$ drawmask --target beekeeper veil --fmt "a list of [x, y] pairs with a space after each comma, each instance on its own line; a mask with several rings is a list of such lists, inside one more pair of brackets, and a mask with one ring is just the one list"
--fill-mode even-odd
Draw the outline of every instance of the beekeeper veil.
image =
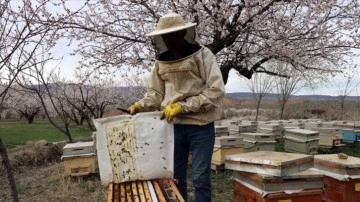
[[187, 42], [191, 44], [199, 44], [199, 38], [197, 34], [195, 29], [196, 23], [186, 23], [182, 17], [178, 14], [174, 13], [170, 13], [165, 15], [160, 18], [156, 28], [155, 30], [145, 35], [151, 37], [156, 50], [158, 51], [158, 54], [164, 53], [167, 49], [167, 48], [161, 36], [161, 35], [170, 33], [186, 29], [186, 33], [185, 37], [184, 37]]

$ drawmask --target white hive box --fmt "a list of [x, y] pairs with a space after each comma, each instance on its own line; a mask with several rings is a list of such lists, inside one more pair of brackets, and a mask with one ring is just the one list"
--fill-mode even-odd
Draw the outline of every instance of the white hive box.
[[305, 122], [305, 129], [316, 128], [322, 127], [322, 122]]
[[236, 171], [242, 171], [260, 174], [263, 174], [275, 176], [284, 176], [303, 171], [313, 167], [314, 163], [314, 157], [311, 155], [300, 154], [294, 153], [276, 152], [272, 151], [255, 151], [257, 152], [241, 153], [242, 154], [227, 155], [225, 158], [225, 168]]
[[308, 130], [304, 129], [286, 129], [284, 134], [285, 138], [301, 141], [306, 141], [319, 140], [319, 132], [317, 131]]
[[236, 127], [232, 127], [233, 130], [237, 130], [239, 133], [248, 132], [252, 132], [252, 126], [248, 124], [241, 124]]
[[229, 126], [215, 126], [215, 136], [219, 137], [220, 136], [228, 136], [229, 134]]
[[319, 140], [303, 141], [284, 137], [285, 142], [284, 145], [284, 150], [287, 152], [291, 152], [307, 154], [317, 154], [317, 151], [319, 147]]
[[250, 125], [251, 127], [251, 131], [249, 132], [256, 132], [258, 127], [258, 122], [256, 121], [243, 121], [242, 124], [246, 125]]
[[215, 145], [218, 146], [235, 146], [242, 145], [243, 143], [243, 138], [238, 136], [223, 136], [221, 137], [215, 137]]
[[317, 152], [319, 144], [319, 134], [317, 131], [313, 131], [304, 129], [287, 129], [286, 128], [284, 137], [285, 141], [284, 147], [285, 151], [290, 152], [295, 152], [307, 154], [317, 154]]
[[305, 124], [300, 122], [286, 122], [288, 123], [284, 123], [284, 127], [292, 127], [296, 128], [303, 129], [305, 128]]
[[278, 177], [280, 176], [276, 176], [261, 174], [254, 173], [239, 171], [234, 171], [233, 178], [238, 179], [242, 181], [258, 188], [265, 191], [277, 191], [292, 190], [315, 189], [320, 188], [321, 190], [324, 186], [324, 176], [319, 172], [309, 169], [304, 171], [284, 176]]
[[259, 127], [257, 131], [257, 133], [261, 133], [270, 134], [274, 135], [275, 139], [280, 139], [281, 137], [282, 131], [280, 130], [274, 130], [266, 128], [263, 128]]
[[259, 133], [243, 133], [242, 132], [241, 137], [243, 137], [244, 145], [244, 150], [245, 152], [260, 151], [275, 151], [275, 143], [276, 143], [275, 139], [275, 135], [271, 134]]
[[68, 156], [66, 157], [72, 156], [76, 156], [84, 154], [95, 153], [96, 148], [95, 145], [95, 141], [90, 141], [88, 142], [82, 142], [70, 143], [66, 144], [63, 148], [63, 156]]
[[281, 128], [280, 124], [259, 124], [258, 126], [259, 128], [270, 129], [272, 131], [280, 131], [281, 129]]
[[238, 125], [238, 121], [230, 120], [226, 120], [222, 121], [222, 124], [220, 125], [227, 126], [237, 126]]
[[242, 137], [244, 141], [259, 142], [271, 142], [275, 141], [275, 136], [273, 134], [259, 133], [241, 133], [241, 137]]
[[254, 142], [244, 141], [244, 152], [262, 151], [275, 151], [275, 145], [276, 141], [260, 142]]

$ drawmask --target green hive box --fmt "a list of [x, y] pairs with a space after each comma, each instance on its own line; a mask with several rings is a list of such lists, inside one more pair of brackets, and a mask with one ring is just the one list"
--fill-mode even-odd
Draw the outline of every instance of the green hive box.
[[285, 141], [284, 147], [285, 151], [290, 152], [300, 153], [307, 154], [317, 154], [317, 152], [319, 144], [319, 140], [303, 141], [301, 141], [294, 139], [284, 137]]

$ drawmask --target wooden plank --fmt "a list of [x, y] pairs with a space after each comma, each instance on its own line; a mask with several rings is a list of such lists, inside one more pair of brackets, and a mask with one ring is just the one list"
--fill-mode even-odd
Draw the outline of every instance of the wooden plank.
[[172, 189], [175, 194], [177, 199], [178, 199], [179, 202], [185, 202], [185, 201], [179, 191], [176, 185], [172, 179], [169, 179], [168, 181]]
[[108, 202], [113, 202], [113, 183], [110, 183], [108, 186]]
[[134, 202], [140, 202], [139, 196], [138, 193], [138, 189], [136, 183], [137, 182], [132, 181], [134, 182], [131, 182], [132, 193], [133, 199]]
[[125, 182], [126, 184], [125, 183], [126, 191], [126, 196], [127, 200], [125, 201], [129, 202], [132, 202], [132, 196], [131, 183], [129, 182]]
[[152, 202], [152, 201], [148, 185], [147, 186], [147, 181], [142, 181], [143, 188], [145, 196], [146, 202]]
[[125, 183], [120, 183], [120, 201], [122, 202], [126, 202], [126, 192]]
[[120, 184], [116, 183], [114, 184], [113, 185], [113, 201], [115, 202], [119, 202], [120, 200], [119, 189], [119, 185]]
[[166, 202], [166, 200], [163, 194], [159, 184], [156, 180], [153, 180], [152, 182], [154, 186], [155, 191], [159, 202]]
[[142, 182], [140, 181], [135, 182], [137, 183], [139, 198], [141, 202], [145, 202], [146, 201], [145, 196], [144, 190], [142, 184]]

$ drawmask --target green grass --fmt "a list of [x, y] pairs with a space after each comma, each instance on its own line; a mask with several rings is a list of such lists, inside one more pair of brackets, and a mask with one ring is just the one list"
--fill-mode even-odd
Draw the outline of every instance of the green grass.
[[[16, 122], [0, 121], [0, 135], [7, 146], [18, 145], [22, 145], [29, 141], [35, 141], [43, 139], [47, 140], [49, 142], [54, 142], [64, 140], [68, 141], [68, 138], [62, 133], [47, 121], [38, 121], [36, 120], [33, 124], [29, 124], [25, 122]], [[78, 127], [73, 125], [70, 129], [73, 140], [79, 139], [90, 138], [93, 133], [86, 126]]]

